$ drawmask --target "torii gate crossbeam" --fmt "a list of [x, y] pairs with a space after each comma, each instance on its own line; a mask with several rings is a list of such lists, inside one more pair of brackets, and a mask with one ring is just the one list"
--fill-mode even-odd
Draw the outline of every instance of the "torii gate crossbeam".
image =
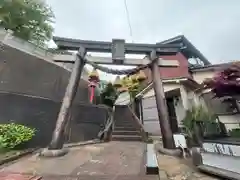
[[[150, 44], [130, 43], [125, 43], [125, 40], [119, 39], [113, 39], [112, 42], [98, 41], [81, 40], [75, 39], [66, 38], [58, 37], [54, 36], [56, 37], [53, 37], [54, 42], [55, 42], [60, 50], [78, 50], [81, 46], [85, 48], [87, 52], [101, 52], [105, 53], [112, 52], [112, 48], [116, 45], [115, 44], [123, 46], [126, 54], [144, 54], [146, 53], [150, 54], [153, 49], [156, 50], [157, 55], [161, 54], [162, 55], [171, 55], [173, 51], [176, 51], [180, 49], [184, 45], [180, 44], [158, 44], [160, 43], [154, 44]], [[118, 46], [118, 51], [120, 50]]]

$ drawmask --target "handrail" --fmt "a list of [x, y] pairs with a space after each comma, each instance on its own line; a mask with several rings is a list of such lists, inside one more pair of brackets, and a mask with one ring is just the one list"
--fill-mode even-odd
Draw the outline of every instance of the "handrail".
[[103, 132], [104, 133], [103, 138], [105, 140], [109, 139], [108, 138], [108, 134], [110, 131], [113, 124], [113, 116], [115, 107], [114, 105], [113, 110], [111, 115], [109, 111], [108, 110], [109, 116], [108, 121], [105, 128]]
[[114, 118], [113, 119], [115, 108], [115, 107], [114, 105], [112, 112], [112, 113], [108, 110], [107, 109], [108, 114], [108, 118], [106, 123], [105, 126], [104, 130], [100, 131], [98, 136], [99, 138], [104, 140], [105, 142], [108, 138], [108, 134], [113, 126]]
[[136, 120], [134, 121], [138, 123], [137, 124], [140, 130], [141, 135], [143, 139], [143, 140], [147, 141], [148, 137], [147, 136], [147, 132], [146, 132], [144, 127], [141, 122], [141, 121], [136, 115], [133, 111], [131, 107], [129, 105], [127, 106], [132, 115], [134, 120]]

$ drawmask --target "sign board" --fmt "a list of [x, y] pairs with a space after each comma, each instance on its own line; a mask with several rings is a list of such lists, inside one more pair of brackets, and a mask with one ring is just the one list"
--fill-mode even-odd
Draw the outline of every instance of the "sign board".
[[123, 64], [123, 62], [125, 58], [125, 40], [117, 39], [113, 39], [112, 42], [112, 57], [113, 61], [117, 64]]
[[174, 134], [173, 136], [176, 148], [180, 147], [183, 148], [187, 148], [187, 145], [185, 136], [181, 134]]
[[219, 173], [226, 172], [225, 175], [230, 172], [230, 174], [233, 173], [237, 173], [239, 178], [240, 172], [240, 145], [238, 144], [230, 144], [222, 142], [205, 142], [204, 141], [202, 150], [200, 151], [201, 153], [202, 161], [203, 165], [217, 169]]
[[203, 143], [203, 150], [206, 152], [214, 153], [223, 155], [234, 156], [240, 157], [240, 145], [228, 144], [220, 143], [216, 143], [212, 142], [214, 143]]

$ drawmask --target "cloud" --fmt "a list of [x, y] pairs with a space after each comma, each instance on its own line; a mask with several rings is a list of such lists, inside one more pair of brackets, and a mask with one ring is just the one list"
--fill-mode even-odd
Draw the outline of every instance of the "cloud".
[[212, 63], [225, 62], [240, 59], [240, 21], [239, 0], [233, 0], [229, 1], [223, 0], [196, 0], [192, 1], [186, 0], [127, 0], [128, 7], [133, 34], [133, 38], [130, 36], [125, 7], [124, 6], [124, 0], [69, 0], [65, 1], [55, 0], [48, 0], [48, 3], [51, 5], [56, 16], [55, 35], [74, 38], [96, 40], [110, 40], [113, 38], [123, 38], [129, 41], [151, 43], [158, 42], [172, 37], [181, 34], [185, 35]]

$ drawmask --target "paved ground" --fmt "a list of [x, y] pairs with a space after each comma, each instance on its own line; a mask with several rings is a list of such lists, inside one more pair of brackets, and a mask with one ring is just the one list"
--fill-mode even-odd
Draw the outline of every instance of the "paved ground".
[[165, 179], [163, 178], [161, 180], [215, 180], [219, 180], [219, 178], [209, 176], [205, 174], [198, 172], [191, 164], [190, 160], [187, 160], [181, 159], [171, 156], [164, 155], [159, 153], [158, 156], [158, 161], [162, 175], [162, 177], [164, 177], [164, 172], [165, 174]]
[[81, 180], [100, 180], [104, 179], [109, 180], [157, 180], [158, 176], [145, 175], [144, 160], [143, 155], [144, 149], [144, 145], [140, 142], [115, 142], [113, 141], [109, 143], [90, 145], [79, 147], [71, 148], [70, 152], [66, 155], [62, 157], [58, 158], [48, 159], [50, 158], [40, 158], [36, 155], [22, 159], [1, 169], [1, 172], [12, 172], [26, 174], [30, 174], [41, 175], [44, 177], [43, 180]]
[[[88, 145], [71, 148], [69, 153], [63, 157], [55, 158], [41, 158], [36, 155], [26, 157], [14, 163], [8, 165], [0, 169], [0, 179], [2, 180], [14, 178], [17, 180], [29, 180], [32, 175], [39, 175], [43, 176], [43, 180], [159, 180], [158, 176], [145, 175], [145, 170], [144, 166], [145, 162], [143, 154], [144, 152], [144, 144], [140, 142], [119, 142], [113, 141], [108, 143]], [[160, 169], [160, 176], [161, 180], [217, 180], [217, 178], [206, 175], [196, 171], [188, 161], [174, 157], [161, 154], [158, 154], [158, 161]], [[27, 176], [20, 178], [19, 174], [15, 174], [10, 177], [3, 174], [2, 172], [20, 173]]]

